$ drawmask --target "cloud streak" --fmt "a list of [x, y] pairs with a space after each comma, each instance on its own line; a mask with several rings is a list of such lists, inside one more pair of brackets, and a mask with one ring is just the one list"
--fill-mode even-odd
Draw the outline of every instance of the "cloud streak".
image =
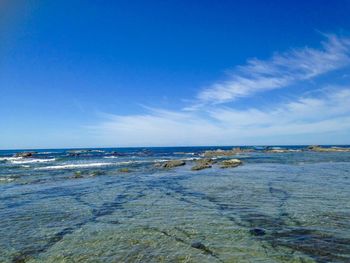
[[[224, 103], [255, 95], [256, 93], [286, 87], [296, 82], [308, 80], [346, 66], [350, 64], [350, 39], [329, 35], [321, 45], [321, 49], [308, 48], [296, 49], [283, 53], [277, 53], [267, 60], [250, 59], [246, 65], [237, 67], [235, 71], [231, 73], [228, 80], [215, 83], [210, 87], [199, 92], [196, 104], [182, 110], [172, 111], [161, 109], [147, 108], [146, 113], [135, 115], [106, 115], [104, 120], [90, 128], [99, 144], [124, 146], [205, 145], [237, 145], [260, 144], [307, 144], [324, 142], [333, 143], [347, 143], [343, 141], [350, 132], [350, 86], [335, 86], [316, 90], [309, 90], [308, 95], [300, 95], [296, 99], [270, 104], [267, 108], [252, 105], [243, 110], [228, 106]], [[336, 138], [337, 134], [343, 134]]]
[[264, 109], [250, 108], [246, 110], [237, 110], [226, 107], [216, 107], [200, 112], [167, 111], [160, 109], [152, 109], [147, 114], [123, 116], [109, 114], [107, 119], [93, 128], [100, 139], [106, 139], [112, 141], [117, 145], [130, 146], [192, 145], [257, 144], [262, 141], [268, 141], [272, 138], [278, 136], [287, 137], [312, 134], [323, 134], [331, 132], [337, 132], [350, 131], [350, 88], [323, 89], [316, 97], [301, 97], [294, 101], [277, 105], [271, 109]]
[[246, 65], [240, 66], [229, 75], [227, 80], [218, 82], [203, 90], [197, 96], [198, 104], [218, 104], [232, 101], [239, 98], [251, 96], [259, 92], [286, 87], [293, 84], [298, 81], [308, 80], [331, 71], [344, 67], [350, 63], [350, 39], [342, 38], [332, 35], [328, 35], [326, 41], [322, 42], [322, 49], [315, 49], [306, 47], [301, 49], [296, 49], [283, 53], [276, 53], [268, 60], [249, 59]]

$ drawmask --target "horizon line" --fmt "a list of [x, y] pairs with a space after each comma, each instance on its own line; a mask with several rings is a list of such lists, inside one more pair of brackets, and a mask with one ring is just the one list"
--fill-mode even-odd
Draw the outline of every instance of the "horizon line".
[[316, 145], [323, 146], [350, 146], [350, 142], [349, 144], [258, 144], [236, 145], [199, 145], [177, 146], [130, 146], [108, 147], [79, 147], [57, 148], [16, 148], [0, 149], [0, 151], [12, 151], [27, 150], [25, 151], [32, 150], [64, 150], [69, 149], [67, 150], [84, 149], [105, 149], [109, 148], [112, 149], [118, 149], [139, 148], [189, 148], [194, 147], [192, 148], [199, 147], [197, 148], [218, 147], [270, 147], [268, 146], [274, 147], [283, 146], [281, 147], [292, 146], [299, 146], [297, 147], [306, 146]]

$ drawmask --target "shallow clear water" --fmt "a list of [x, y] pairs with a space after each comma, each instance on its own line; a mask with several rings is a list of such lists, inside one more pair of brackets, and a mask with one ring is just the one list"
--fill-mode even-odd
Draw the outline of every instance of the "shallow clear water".
[[[350, 153], [328, 153], [300, 152], [279, 154], [258, 152], [246, 153], [234, 156], [244, 161], [244, 165], [230, 169], [213, 168], [199, 171], [191, 171], [193, 160], [206, 148], [151, 148], [146, 151], [141, 149], [101, 149], [72, 156], [65, 150], [42, 150], [32, 158], [9, 158], [15, 153], [10, 151], [0, 151], [0, 262], [350, 262]], [[173, 158], [187, 159], [186, 165], [169, 170], [154, 167], [155, 162]], [[123, 173], [120, 168], [129, 168], [131, 172]], [[118, 154], [111, 155], [111, 151], [118, 151]]]

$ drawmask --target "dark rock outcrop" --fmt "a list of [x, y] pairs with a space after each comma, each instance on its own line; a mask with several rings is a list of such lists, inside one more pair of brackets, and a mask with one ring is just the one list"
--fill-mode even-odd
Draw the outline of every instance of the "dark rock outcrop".
[[25, 158], [34, 157], [32, 156], [38, 152], [19, 152], [21, 153], [17, 153], [16, 152], [15, 157], [20, 157]]

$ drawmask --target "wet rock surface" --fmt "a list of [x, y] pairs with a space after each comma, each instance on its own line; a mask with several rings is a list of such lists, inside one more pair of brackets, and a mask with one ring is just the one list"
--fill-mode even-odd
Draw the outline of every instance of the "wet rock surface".
[[231, 159], [227, 160], [224, 160], [220, 162], [220, 167], [223, 168], [233, 168], [241, 165], [244, 163], [241, 160], [237, 159]]
[[211, 150], [205, 151], [203, 154], [204, 157], [214, 157], [231, 156], [236, 155], [242, 153], [252, 152], [255, 150], [251, 149], [243, 149], [239, 147], [235, 148], [230, 149], [232, 150], [221, 150], [223, 149]]
[[158, 167], [168, 169], [177, 167], [186, 165], [186, 162], [183, 160], [168, 160], [170, 161], [166, 161], [162, 163], [158, 163], [154, 166]]
[[191, 169], [191, 170], [196, 171], [202, 170], [204, 169], [211, 168], [212, 166], [216, 161], [212, 160], [214, 159], [207, 158], [203, 158], [203, 159], [196, 160], [195, 163], [196, 163]]
[[17, 153], [13, 156], [17, 157], [19, 157], [26, 158], [33, 157], [37, 152], [19, 152], [21, 153]]
[[350, 152], [350, 147], [335, 147], [337, 146], [329, 147], [324, 147], [317, 145], [311, 145], [313, 146], [309, 146], [306, 148], [310, 151], [319, 152]]

